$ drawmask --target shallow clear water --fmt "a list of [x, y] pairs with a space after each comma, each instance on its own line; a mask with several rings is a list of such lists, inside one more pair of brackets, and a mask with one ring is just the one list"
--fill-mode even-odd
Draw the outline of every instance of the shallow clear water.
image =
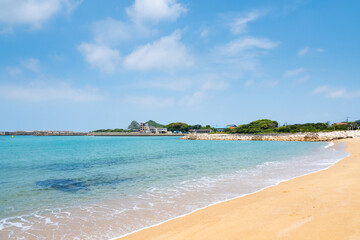
[[256, 191], [284, 180], [329, 167], [333, 163], [347, 155], [342, 144], [331, 146], [327, 143], [301, 142], [192, 141], [185, 141], [175, 137], [66, 137], [0, 136], [0, 239], [107, 239], [125, 234], [190, 212], [205, 206]]

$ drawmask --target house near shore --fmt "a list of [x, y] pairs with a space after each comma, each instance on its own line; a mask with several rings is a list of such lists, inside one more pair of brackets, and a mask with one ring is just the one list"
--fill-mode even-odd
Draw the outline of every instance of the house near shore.
[[158, 134], [166, 134], [167, 132], [167, 128], [155, 128], [155, 132], [153, 133]]
[[143, 122], [141, 124], [140, 122], [139, 132], [144, 133], [162, 134], [166, 134], [167, 132], [167, 128], [156, 128], [152, 126], [149, 126], [147, 123]]
[[215, 127], [215, 129], [219, 132], [225, 132], [227, 130], [233, 129], [237, 127], [237, 125], [233, 124], [228, 124], [227, 126], [221, 127]]
[[223, 132], [228, 129], [230, 128], [226, 126], [227, 127], [216, 127], [214, 128], [218, 131], [216, 132]]
[[212, 129], [191, 129], [190, 128], [189, 133], [201, 134], [205, 134], [213, 132], [212, 131]]

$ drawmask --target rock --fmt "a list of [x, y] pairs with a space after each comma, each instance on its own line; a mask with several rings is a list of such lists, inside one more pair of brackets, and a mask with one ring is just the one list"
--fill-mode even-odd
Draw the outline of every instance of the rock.
[[252, 134], [188, 134], [181, 138], [185, 140], [221, 140], [244, 141], [330, 141], [340, 139], [360, 137], [360, 130], [353, 130], [351, 131], [336, 131], [332, 132], [304, 133], [275, 134], [258, 134], [260, 135]]

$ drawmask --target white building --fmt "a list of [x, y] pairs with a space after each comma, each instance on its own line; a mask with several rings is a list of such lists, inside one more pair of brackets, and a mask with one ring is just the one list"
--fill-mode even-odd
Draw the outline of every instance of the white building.
[[142, 133], [147, 133], [162, 134], [166, 134], [167, 132], [167, 128], [156, 128], [152, 126], [150, 126], [146, 123], [142, 122], [141, 124], [140, 122], [140, 126], [139, 131]]
[[141, 123], [140, 124], [139, 131], [142, 133], [150, 133], [150, 128], [147, 123], [143, 122]]

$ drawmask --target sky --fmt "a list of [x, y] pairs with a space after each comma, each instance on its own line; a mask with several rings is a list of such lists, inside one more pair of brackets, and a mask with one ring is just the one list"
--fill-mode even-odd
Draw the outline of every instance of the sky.
[[153, 120], [163, 124], [179, 121], [194, 124], [221, 126], [228, 124], [242, 124], [264, 118], [276, 120], [281, 124], [354, 120], [360, 119], [360, 13], [360, 1], [278, 0], [271, 1], [219, 0], [105, 0], [0, 0], [0, 131], [27, 130], [61, 130], [88, 131], [105, 128], [126, 128], [132, 120], [142, 121]]

